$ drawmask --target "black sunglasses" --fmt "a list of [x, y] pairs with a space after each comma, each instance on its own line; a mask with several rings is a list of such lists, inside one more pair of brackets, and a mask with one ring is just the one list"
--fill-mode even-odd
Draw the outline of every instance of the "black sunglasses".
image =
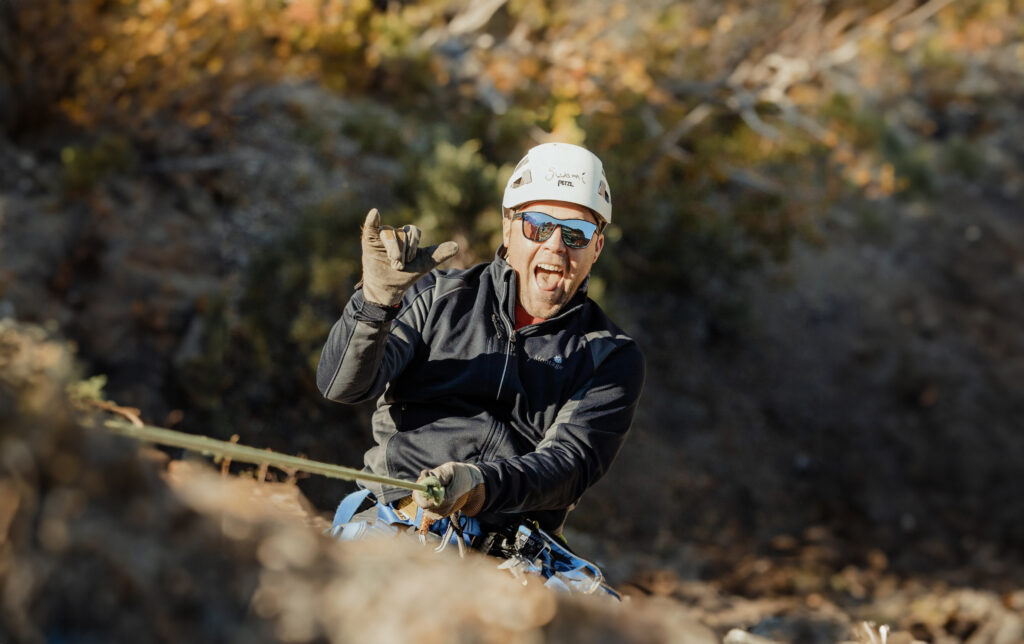
[[578, 249], [587, 248], [598, 228], [597, 224], [582, 219], [559, 219], [542, 212], [530, 211], [516, 212], [511, 219], [522, 219], [522, 225], [523, 235], [528, 239], [535, 242], [542, 243], [548, 240], [556, 228], [560, 228], [563, 243], [569, 248]]

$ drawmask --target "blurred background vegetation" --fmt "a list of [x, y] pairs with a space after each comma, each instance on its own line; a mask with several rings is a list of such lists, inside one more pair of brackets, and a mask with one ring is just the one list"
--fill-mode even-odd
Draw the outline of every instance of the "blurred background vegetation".
[[[1002, 544], [1021, 537], [1021, 503], [1006, 488], [1023, 452], [1018, 430], [1024, 394], [1020, 336], [1021, 234], [1024, 3], [1019, 0], [632, 2], [281, 0], [1, 0], [0, 10], [0, 107], [3, 160], [1, 313], [57, 327], [77, 343], [88, 372], [107, 374], [110, 398], [139, 407], [150, 421], [355, 466], [369, 439], [367, 407], [346, 408], [322, 402], [312, 380], [320, 346], [359, 277], [358, 222], [375, 205], [390, 223], [416, 222], [429, 240], [458, 239], [463, 250], [455, 266], [487, 261], [498, 246], [500, 194], [513, 165], [528, 147], [550, 139], [586, 145], [603, 159], [613, 191], [615, 222], [592, 282], [592, 295], [645, 346], [652, 369], [636, 432], [609, 484], [578, 512], [577, 527], [596, 532], [610, 514], [632, 516], [608, 533], [677, 551], [679, 539], [762, 544], [815, 523], [849, 525], [852, 539], [881, 530], [878, 543], [892, 551], [902, 538], [941, 535], [955, 545], [932, 554], [939, 560], [962, 555], [982, 516], [999, 515], [981, 534]], [[673, 482], [652, 497], [642, 468], [656, 450]], [[334, 483], [308, 480], [304, 488], [323, 510], [343, 493]], [[680, 508], [647, 525], [637, 517], [644, 503]], [[884, 271], [841, 272], [836, 265], [901, 266], [897, 281]], [[993, 244], [979, 256], [963, 250], [963, 239]], [[958, 463], [964, 445], [981, 446], [976, 462]], [[840, 249], [849, 263], [827, 263], [829, 249]]]

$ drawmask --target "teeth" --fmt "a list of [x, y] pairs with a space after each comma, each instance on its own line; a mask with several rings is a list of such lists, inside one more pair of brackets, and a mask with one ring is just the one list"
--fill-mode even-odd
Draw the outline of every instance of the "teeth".
[[541, 263], [538, 264], [538, 268], [543, 269], [549, 271], [562, 273], [562, 268], [558, 266], [553, 265], [549, 264]]

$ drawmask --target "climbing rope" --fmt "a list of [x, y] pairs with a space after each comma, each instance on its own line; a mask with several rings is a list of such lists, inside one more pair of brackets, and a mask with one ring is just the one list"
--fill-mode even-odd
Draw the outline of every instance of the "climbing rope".
[[265, 464], [285, 469], [291, 469], [343, 480], [372, 482], [424, 493], [438, 503], [444, 502], [444, 486], [433, 476], [420, 483], [403, 480], [346, 467], [279, 453], [211, 438], [143, 424], [137, 424], [117, 419], [104, 420], [104, 426], [115, 433], [141, 441], [182, 448], [194, 452], [259, 465]]

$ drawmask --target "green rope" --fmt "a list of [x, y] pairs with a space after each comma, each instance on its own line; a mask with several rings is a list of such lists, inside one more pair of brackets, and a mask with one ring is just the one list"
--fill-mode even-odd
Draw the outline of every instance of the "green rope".
[[125, 421], [112, 419], [104, 421], [104, 425], [115, 433], [138, 440], [172, 446], [207, 455], [218, 456], [236, 461], [260, 465], [265, 464], [284, 469], [292, 469], [344, 480], [373, 482], [424, 493], [438, 504], [444, 499], [444, 488], [436, 478], [427, 479], [424, 483], [412, 482], [336, 465], [307, 459], [206, 437], [148, 425], [137, 426]]

